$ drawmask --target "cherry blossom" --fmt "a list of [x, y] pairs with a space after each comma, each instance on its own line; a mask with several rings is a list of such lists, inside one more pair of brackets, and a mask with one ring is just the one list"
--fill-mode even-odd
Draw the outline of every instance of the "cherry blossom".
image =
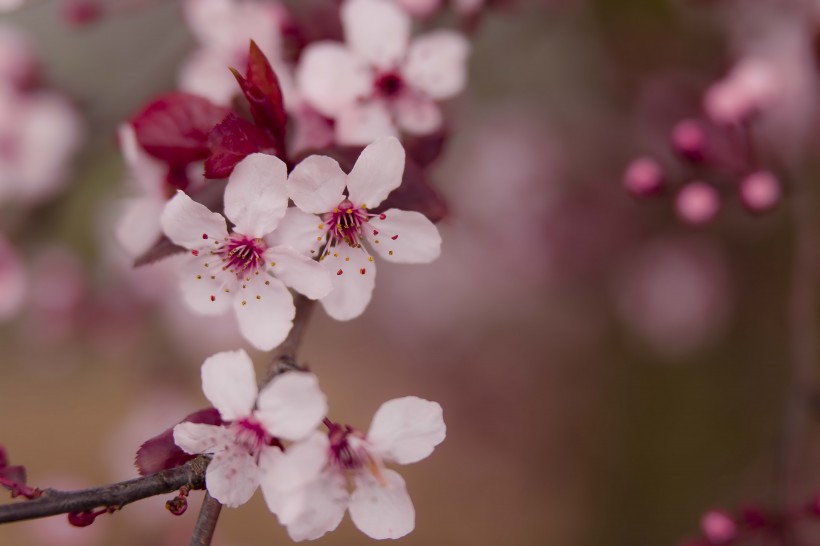
[[327, 411], [326, 398], [320, 390], [315, 375], [303, 372], [289, 372], [277, 377], [258, 391], [252, 361], [243, 350], [219, 353], [206, 359], [201, 370], [203, 392], [227, 424], [219, 426], [186, 422], [174, 427], [174, 441], [183, 450], [191, 454], [209, 453], [214, 456], [206, 471], [206, 485], [209, 493], [227, 507], [236, 507], [247, 502], [256, 490], [261, 476], [259, 461], [269, 452], [277, 452], [281, 447], [279, 439], [294, 441], [307, 437], [319, 424]]
[[436, 227], [422, 213], [392, 209], [377, 214], [368, 211], [380, 205], [401, 183], [405, 159], [404, 149], [395, 137], [383, 137], [364, 149], [349, 174], [345, 174], [335, 160], [325, 156], [310, 156], [293, 168], [287, 182], [288, 193], [299, 210], [289, 209], [286, 215], [287, 225], [273, 234], [273, 239], [292, 246], [303, 253], [320, 257], [320, 262], [332, 279], [334, 289], [320, 300], [329, 315], [339, 320], [348, 320], [359, 316], [369, 304], [375, 283], [376, 264], [363, 242], [386, 260], [397, 263], [429, 263], [440, 255], [441, 238]]
[[448, 30], [436, 30], [409, 41], [411, 18], [394, 4], [380, 0], [349, 0], [342, 5], [341, 14], [346, 44], [329, 41], [316, 42], [308, 46], [303, 54], [296, 76], [300, 92], [323, 115], [335, 119], [337, 142], [344, 144], [368, 144], [380, 136], [396, 135], [399, 129], [414, 134], [429, 134], [442, 126], [442, 115], [435, 101], [452, 98], [464, 88], [466, 77], [466, 60], [469, 49], [468, 41], [459, 33]]
[[[411, 396], [391, 400], [383, 404], [375, 414], [368, 432], [364, 434], [352, 427], [325, 421], [329, 433], [315, 432], [304, 440], [289, 447], [285, 453], [270, 450], [264, 454], [261, 463], [266, 470], [260, 484], [269, 508], [287, 528], [292, 539], [297, 541], [316, 539], [337, 527], [348, 509], [355, 525], [368, 536], [375, 539], [398, 538], [410, 533], [415, 525], [415, 512], [403, 479], [397, 472], [385, 468], [384, 463], [409, 464], [425, 459], [447, 435], [441, 407], [438, 403]], [[347, 480], [353, 483], [353, 493], [348, 493]]]
[[332, 288], [328, 275], [318, 263], [285, 245], [268, 243], [264, 237], [275, 230], [285, 214], [288, 199], [285, 191], [286, 165], [274, 156], [259, 153], [250, 155], [238, 164], [231, 175], [225, 191], [225, 215], [236, 227], [229, 233], [225, 217], [194, 201], [181, 190], [166, 206], [160, 218], [164, 232], [173, 242], [190, 250], [193, 257], [181, 270], [181, 287], [185, 301], [196, 312], [213, 315], [222, 313], [232, 306], [236, 315], [241, 333], [251, 344], [262, 350], [271, 350], [284, 340], [291, 328], [295, 310], [287, 285], [312, 299], [325, 297]]

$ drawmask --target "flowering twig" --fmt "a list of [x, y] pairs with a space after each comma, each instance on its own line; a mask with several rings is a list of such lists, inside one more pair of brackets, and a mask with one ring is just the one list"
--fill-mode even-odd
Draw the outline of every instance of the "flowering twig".
[[51, 489], [45, 489], [40, 497], [33, 500], [8, 504], [0, 506], [0, 524], [52, 516], [57, 514], [86, 512], [101, 507], [110, 507], [118, 509], [140, 499], [172, 492], [186, 486], [196, 489], [203, 489], [205, 472], [208, 462], [208, 458], [200, 456], [182, 465], [147, 476], [104, 486], [76, 491], [62, 491]]

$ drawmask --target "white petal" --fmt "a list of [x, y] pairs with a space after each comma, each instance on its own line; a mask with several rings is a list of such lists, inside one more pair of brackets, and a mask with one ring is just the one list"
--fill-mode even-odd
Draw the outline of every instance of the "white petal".
[[[309, 437], [288, 447], [286, 453], [265, 453], [263, 458], [260, 458], [260, 466], [264, 471], [264, 476], [261, 484], [267, 500], [269, 494], [265, 491], [281, 493], [288, 492], [304, 486], [317, 479], [329, 462], [329, 442], [327, 434], [319, 431], [314, 431]], [[278, 494], [270, 494], [271, 499], [278, 498]], [[271, 509], [275, 514], [280, 515], [278, 511]]]
[[365, 206], [372, 209], [378, 206], [392, 191], [401, 185], [405, 164], [405, 152], [400, 142], [394, 137], [385, 137], [377, 140], [364, 149], [357, 160], [347, 179], [350, 200], [357, 206]]
[[405, 482], [399, 474], [391, 470], [382, 469], [381, 474], [384, 484], [380, 483], [370, 472], [360, 472], [355, 478], [356, 488], [351, 496], [349, 507], [351, 518], [358, 529], [370, 537], [376, 539], [394, 539], [407, 535], [415, 528], [415, 511], [406, 489]]
[[257, 395], [257, 387], [255, 373], [252, 361], [244, 350], [237, 350], [218, 353], [206, 359], [201, 368], [202, 388], [205, 395], [212, 404], [220, 413], [223, 420], [230, 421], [251, 416]]
[[230, 176], [225, 191], [225, 214], [236, 226], [239, 232], [251, 237], [260, 237], [274, 230], [286, 211], [288, 204], [288, 197], [285, 185], [287, 177], [287, 168], [283, 161], [275, 156], [259, 153], [255, 153], [248, 156], [238, 163]]
[[[441, 249], [441, 237], [435, 225], [421, 213], [396, 209], [389, 209], [383, 213], [384, 220], [381, 215], [371, 219], [368, 223], [373, 229], [364, 231], [372, 247], [380, 256], [389, 261], [397, 263], [430, 263], [439, 257]], [[373, 235], [373, 230], [379, 231], [377, 235]]]
[[287, 336], [292, 326], [292, 321], [295, 315], [295, 309], [291, 294], [282, 282], [266, 274], [249, 277], [244, 283], [239, 285], [233, 304], [241, 334], [257, 349], [268, 351], [279, 345]]
[[122, 123], [118, 129], [118, 138], [122, 154], [126, 163], [131, 178], [143, 192], [158, 199], [163, 198], [164, 181], [166, 168], [163, 164], [152, 158], [142, 150], [137, 141], [135, 131], [131, 123]]
[[116, 229], [117, 240], [129, 256], [136, 257], [145, 253], [158, 241], [162, 233], [160, 218], [165, 206], [165, 201], [152, 197], [129, 199], [124, 205], [125, 209]]
[[181, 265], [179, 281], [183, 299], [190, 309], [200, 314], [209, 315], [218, 315], [227, 311], [233, 299], [232, 295], [237, 283], [237, 279], [233, 274], [222, 271], [219, 259], [212, 256], [202, 256], [186, 261]]
[[316, 429], [327, 413], [327, 403], [325, 395], [319, 388], [316, 376], [310, 373], [300, 372], [289, 372], [275, 378], [261, 390], [258, 399], [256, 416], [270, 434], [283, 439], [293, 441], [304, 438]]
[[211, 211], [203, 205], [194, 201], [182, 191], [178, 191], [176, 195], [166, 204], [161, 216], [161, 222], [163, 230], [170, 240], [176, 244], [191, 249], [197, 249], [203, 247], [204, 234], [211, 240], [222, 240], [228, 236], [225, 219], [219, 214]]
[[335, 160], [326, 156], [312, 155], [300, 162], [289, 175], [286, 182], [287, 194], [301, 210], [305, 212], [318, 214], [332, 211], [344, 198], [343, 192], [346, 181], [346, 175]]
[[302, 255], [309, 256], [318, 255], [318, 250], [325, 238], [327, 231], [326, 227], [318, 216], [304, 212], [296, 207], [289, 207], [286, 212], [284, 217], [275, 231], [264, 238], [269, 246], [287, 245]]
[[298, 253], [288, 246], [278, 246], [268, 249], [265, 254], [266, 263], [269, 267], [269, 271], [288, 286], [311, 299], [318, 299], [327, 295], [332, 290], [332, 282], [328, 273], [317, 261]]
[[304, 97], [314, 108], [327, 117], [335, 118], [340, 111], [358, 99], [372, 93], [373, 79], [367, 63], [357, 57], [342, 44], [327, 41], [310, 44], [302, 54], [296, 74], [298, 85]]
[[430, 455], [435, 447], [443, 441], [446, 435], [446, 428], [443, 418], [441, 407], [438, 403], [410, 396], [387, 401], [376, 411], [366, 438], [373, 447], [383, 458], [395, 461], [400, 464], [410, 464], [423, 459]]
[[225, 427], [198, 423], [184, 422], [175, 426], [173, 430], [174, 441], [178, 447], [187, 453], [192, 454], [212, 453], [223, 450], [230, 433], [229, 433]]
[[346, 41], [354, 52], [384, 70], [393, 69], [403, 58], [406, 52], [411, 23], [409, 16], [393, 4], [382, 0], [349, 0], [343, 4], [340, 13]]
[[209, 493], [222, 504], [229, 507], [238, 507], [250, 499], [258, 486], [260, 477], [260, 473], [254, 459], [243, 447], [232, 444], [229, 449], [215, 454], [206, 471], [206, 486]]
[[179, 78], [179, 89], [208, 99], [215, 104], [228, 106], [233, 98], [239, 91], [236, 80], [227, 67], [234, 62], [210, 49], [203, 48], [193, 52], [184, 60], [180, 67]]
[[337, 528], [343, 518], [344, 514], [349, 502], [349, 494], [346, 488], [346, 481], [342, 474], [326, 470], [319, 478], [296, 490], [288, 492], [282, 507], [277, 515], [281, 523], [286, 526], [289, 535], [293, 541], [314, 540]]
[[326, 296], [320, 300], [326, 312], [332, 317], [338, 320], [350, 320], [360, 315], [369, 304], [375, 284], [375, 263], [368, 260], [368, 255], [361, 249], [355, 249], [346, 244], [332, 248], [329, 255], [320, 262], [327, 270], [330, 275], [333, 285], [332, 291]]
[[429, 134], [438, 129], [442, 126], [443, 120], [441, 111], [437, 104], [427, 97], [422, 96], [418, 96], [408, 93], [396, 100], [393, 105], [394, 111], [398, 125], [405, 131], [412, 134], [421, 135]]
[[403, 70], [403, 75], [412, 86], [424, 92], [432, 99], [439, 100], [450, 98], [463, 90], [466, 82], [466, 63], [470, 48], [468, 40], [460, 33], [448, 30], [438, 30], [420, 36], [411, 43]]
[[375, 99], [351, 104], [340, 110], [336, 118], [336, 139], [339, 144], [346, 145], [366, 145], [381, 137], [395, 136], [398, 134], [396, 126], [384, 101]]

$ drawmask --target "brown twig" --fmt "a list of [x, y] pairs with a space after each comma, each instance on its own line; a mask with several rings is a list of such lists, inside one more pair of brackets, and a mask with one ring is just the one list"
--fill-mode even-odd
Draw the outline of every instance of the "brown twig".
[[62, 491], [51, 489], [45, 489], [40, 497], [33, 500], [0, 505], [0, 523], [6, 523], [41, 518], [66, 513], [90, 511], [96, 508], [107, 507], [120, 508], [135, 501], [145, 498], [175, 491], [185, 486], [197, 489], [203, 488], [205, 472], [208, 462], [208, 458], [200, 456], [178, 467], [162, 471], [151, 475], [100, 487], [76, 491]]
[[222, 507], [220, 503], [206, 492], [196, 523], [190, 542], [190, 546], [209, 546], [213, 537], [220, 512]]

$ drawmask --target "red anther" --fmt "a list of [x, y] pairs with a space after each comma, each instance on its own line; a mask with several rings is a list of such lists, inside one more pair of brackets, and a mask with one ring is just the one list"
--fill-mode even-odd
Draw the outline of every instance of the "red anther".
[[386, 219], [386, 214], [383, 213], [379, 215], [379, 219], [383, 220]]
[[214, 302], [215, 300], [215, 296], [213, 295], [210, 296], [210, 301]]
[[398, 237], [398, 235], [395, 235], [391, 237], [392, 240], [396, 240]]
[[379, 234], [379, 231], [374, 229], [373, 232], [373, 234], [374, 236]]
[[343, 270], [341, 269], [339, 269], [336, 274], [338, 275], [342, 275], [343, 274]]
[[191, 252], [193, 256], [197, 256], [199, 255], [199, 251], [197, 250], [192, 250]]
[[366, 272], [366, 268], [361, 268], [360, 270], [360, 274], [364, 275]]
[[202, 239], [208, 239], [208, 235], [205, 233], [202, 234]]

